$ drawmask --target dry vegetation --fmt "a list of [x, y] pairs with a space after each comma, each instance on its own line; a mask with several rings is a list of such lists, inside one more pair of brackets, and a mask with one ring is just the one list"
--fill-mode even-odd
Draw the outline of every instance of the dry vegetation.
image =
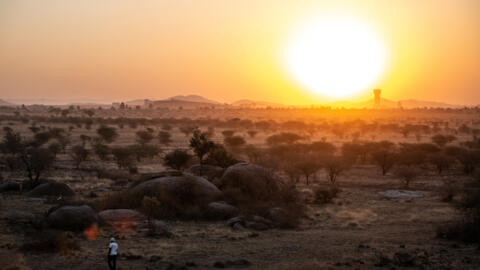
[[110, 236], [119, 237], [121, 269], [202, 269], [227, 268], [274, 269], [478, 269], [480, 265], [478, 246], [480, 242], [480, 177], [477, 171], [480, 164], [480, 113], [479, 109], [355, 110], [320, 108], [298, 109], [218, 109], [210, 107], [196, 109], [136, 108], [99, 108], [24, 106], [0, 108], [0, 169], [0, 260], [4, 269], [102, 269], [106, 267], [106, 245]]

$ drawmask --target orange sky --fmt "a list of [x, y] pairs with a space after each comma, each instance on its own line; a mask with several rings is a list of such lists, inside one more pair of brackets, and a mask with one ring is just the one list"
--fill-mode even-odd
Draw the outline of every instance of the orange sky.
[[[280, 56], [287, 39], [295, 25], [304, 18], [327, 11], [342, 14], [352, 14], [375, 26], [390, 50], [389, 67], [375, 86], [383, 89], [385, 97], [393, 99], [420, 99], [463, 104], [480, 104], [480, 0], [375, 0], [353, 1], [209, 0], [133, 1], [121, 0], [43, 1], [5, 0], [0, 2], [0, 99], [93, 99], [124, 100], [149, 98], [158, 99], [180, 94], [197, 94], [223, 102], [229, 102], [244, 98], [292, 104], [309, 104], [325, 102], [324, 98], [315, 95], [294, 81], [287, 72]], [[372, 89], [366, 89], [357, 99], [370, 95]]]

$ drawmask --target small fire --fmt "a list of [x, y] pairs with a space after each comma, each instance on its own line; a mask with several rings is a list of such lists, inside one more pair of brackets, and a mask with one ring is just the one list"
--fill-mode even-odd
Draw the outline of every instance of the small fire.
[[99, 232], [98, 227], [95, 223], [84, 230], [84, 234], [87, 239], [92, 240], [97, 238]]

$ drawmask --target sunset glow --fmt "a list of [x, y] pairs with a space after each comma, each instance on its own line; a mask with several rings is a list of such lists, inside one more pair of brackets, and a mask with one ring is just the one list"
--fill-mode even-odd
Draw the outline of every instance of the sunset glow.
[[321, 16], [312, 21], [310, 21], [294, 34], [286, 52], [286, 65], [296, 80], [306, 87], [318, 94], [333, 98], [346, 97], [367, 89], [375, 82], [384, 70], [386, 59], [386, 51], [380, 39], [368, 24], [349, 17], [327, 16]]

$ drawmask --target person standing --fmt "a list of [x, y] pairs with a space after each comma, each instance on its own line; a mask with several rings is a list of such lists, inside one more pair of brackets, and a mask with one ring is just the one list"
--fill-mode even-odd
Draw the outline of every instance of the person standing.
[[116, 270], [116, 260], [118, 253], [118, 245], [115, 241], [115, 238], [112, 237], [110, 240], [109, 246], [108, 257], [108, 265], [110, 269], [111, 270]]

